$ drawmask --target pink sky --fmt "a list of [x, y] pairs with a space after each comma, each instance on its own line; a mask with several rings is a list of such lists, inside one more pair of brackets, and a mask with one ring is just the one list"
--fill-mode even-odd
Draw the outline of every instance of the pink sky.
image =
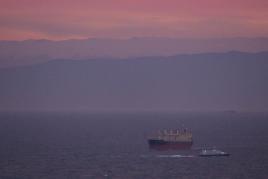
[[205, 38], [240, 37], [268, 37], [268, 0], [164, 0], [74, 0], [0, 0], [0, 40], [9, 40], [38, 39], [42, 38], [51, 39], [87, 38], [89, 37], [104, 38], [124, 38], [148, 36]]

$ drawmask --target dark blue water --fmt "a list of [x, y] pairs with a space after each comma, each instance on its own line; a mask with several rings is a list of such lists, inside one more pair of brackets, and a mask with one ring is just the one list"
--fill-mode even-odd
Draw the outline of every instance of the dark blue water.
[[[3, 113], [0, 116], [0, 179], [56, 179], [119, 178], [125, 179], [130, 178], [140, 179], [145, 178], [166, 178], [170, 179], [181, 178], [253, 178], [268, 179], [268, 114], [232, 113], [181, 113], [177, 114], [165, 113], [125, 113], [119, 114], [113, 113], [107, 114], [77, 113]], [[149, 151], [145, 136], [156, 130], [166, 128], [179, 128], [183, 126], [192, 129], [194, 140], [193, 151], [171, 151], [165, 152]], [[231, 157], [218, 157], [208, 158], [196, 157], [197, 149], [202, 147], [215, 147], [231, 154]]]

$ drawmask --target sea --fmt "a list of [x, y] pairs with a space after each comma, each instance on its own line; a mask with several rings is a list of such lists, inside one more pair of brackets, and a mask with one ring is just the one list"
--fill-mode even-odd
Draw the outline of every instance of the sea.
[[[153, 112], [148, 112], [0, 112], [0, 179], [103, 179], [107, 178], [120, 179], [227, 179], [268, 179], [268, 113], [252, 113], [228, 111], [218, 112]], [[191, 150], [183, 151], [178, 150], [168, 151], [156, 151], [149, 149], [147, 138], [150, 134], [161, 129], [177, 129], [186, 128], [192, 130], [194, 143]], [[215, 148], [232, 154], [228, 157], [199, 157], [198, 154], [201, 149], [209, 149]]]

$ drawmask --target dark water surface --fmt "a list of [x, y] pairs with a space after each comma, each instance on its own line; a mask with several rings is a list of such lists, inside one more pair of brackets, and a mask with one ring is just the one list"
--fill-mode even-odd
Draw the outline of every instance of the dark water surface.
[[[113, 113], [108, 114], [50, 113], [4, 113], [0, 114], [0, 179], [63, 179], [114, 178], [126, 179], [131, 178], [139, 179], [146, 178], [162, 178], [166, 179], [185, 178], [243, 178], [257, 178], [264, 179], [268, 178], [268, 114], [227, 113], [182, 113], [176, 114], [166, 113], [124, 113], [119, 114]], [[179, 128], [183, 126], [192, 129], [194, 140], [193, 151], [176, 151], [158, 152], [149, 150], [145, 136], [156, 130], [166, 128]], [[197, 149], [202, 147], [214, 147], [230, 153], [231, 157], [216, 157], [208, 158], [196, 157]]]

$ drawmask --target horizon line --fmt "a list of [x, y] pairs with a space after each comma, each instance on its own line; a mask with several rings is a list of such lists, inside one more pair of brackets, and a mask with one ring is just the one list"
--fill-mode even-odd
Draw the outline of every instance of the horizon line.
[[16, 42], [35, 41], [47, 41], [56, 42], [69, 41], [73, 41], [94, 40], [120, 40], [124, 41], [124, 40], [143, 39], [161, 39], [180, 40], [224, 40], [229, 39], [227, 40], [234, 39], [267, 39], [268, 41], [268, 36], [260, 36], [248, 37], [244, 36], [226, 37], [183, 37], [177, 37], [159, 36], [134, 36], [132, 37], [121, 37], [123, 38], [117, 37], [92, 37], [74, 38], [59, 39], [41, 38], [26, 38], [21, 40], [17, 40], [11, 39], [10, 40], [4, 39], [0, 39], [0, 42]]

